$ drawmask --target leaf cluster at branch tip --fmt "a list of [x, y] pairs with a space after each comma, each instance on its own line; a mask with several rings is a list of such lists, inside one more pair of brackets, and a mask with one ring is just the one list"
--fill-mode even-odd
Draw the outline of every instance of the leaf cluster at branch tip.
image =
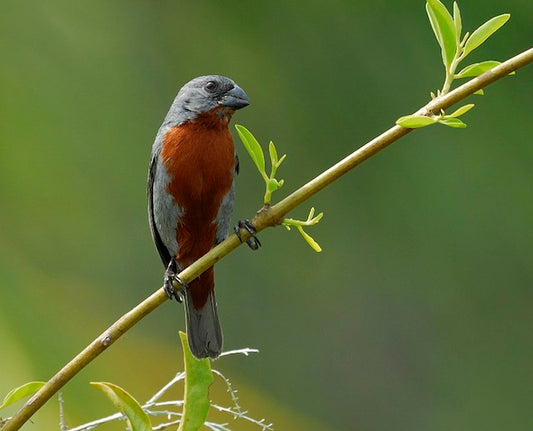
[[[433, 32], [441, 50], [442, 59], [445, 70], [445, 79], [442, 89], [437, 90], [437, 95], [431, 93], [432, 99], [448, 93], [454, 80], [478, 76], [501, 64], [497, 61], [491, 60], [471, 64], [456, 73], [457, 66], [468, 55], [482, 44], [510, 19], [510, 14], [502, 14], [490, 19], [471, 33], [461, 34], [463, 29], [461, 13], [457, 2], [453, 2], [453, 16], [440, 0], [427, 0], [426, 9]], [[456, 128], [463, 128], [467, 126], [459, 117], [475, 106], [471, 104], [460, 108], [451, 115], [446, 115], [443, 110], [440, 115], [433, 115], [429, 112], [425, 115], [416, 114], [404, 116], [398, 119], [396, 124], [408, 128], [420, 128], [437, 123]], [[474, 94], [483, 95], [483, 89]]]

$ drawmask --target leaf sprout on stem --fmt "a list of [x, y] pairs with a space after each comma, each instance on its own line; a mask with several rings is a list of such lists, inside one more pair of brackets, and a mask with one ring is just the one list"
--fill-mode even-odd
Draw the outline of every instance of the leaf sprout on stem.
[[[454, 80], [469, 77], [476, 77], [499, 65], [499, 61], [489, 60], [467, 66], [460, 71], [456, 73], [458, 65], [465, 57], [482, 44], [510, 19], [510, 14], [502, 14], [490, 19], [471, 33], [467, 32], [464, 36], [461, 36], [462, 28], [462, 20], [460, 10], [457, 2], [453, 2], [453, 16], [440, 0], [427, 0], [426, 9], [431, 26], [441, 50], [443, 64], [445, 69], [445, 78], [442, 88], [435, 93], [431, 92], [431, 99], [447, 94], [450, 90]], [[419, 128], [438, 123], [455, 128], [463, 128], [467, 125], [458, 117], [471, 109], [475, 105], [469, 104], [458, 109], [451, 115], [446, 115], [442, 110], [439, 116], [431, 112], [413, 114], [401, 117], [397, 120], [396, 124], [408, 128]], [[479, 90], [474, 94], [483, 95], [483, 90]]]
[[321, 252], [323, 250], [318, 243], [308, 234], [304, 231], [303, 226], [311, 226], [317, 224], [321, 220], [323, 216], [322, 212], [315, 216], [314, 217], [315, 211], [314, 207], [312, 207], [308, 215], [307, 220], [304, 221], [290, 218], [286, 218], [282, 221], [282, 225], [286, 227], [287, 230], [290, 230], [292, 226], [296, 227], [302, 236], [311, 247], [317, 252]]
[[[268, 208], [271, 202], [272, 193], [277, 190], [283, 185], [284, 181], [275, 179], [275, 176], [279, 167], [285, 159], [286, 155], [279, 158], [274, 143], [270, 140], [269, 147], [269, 152], [271, 164], [271, 170], [270, 175], [267, 175], [265, 165], [265, 157], [261, 146], [251, 132], [242, 125], [235, 125], [237, 131], [242, 142], [256, 166], [265, 183], [264, 208]], [[323, 212], [314, 217], [315, 209], [311, 208], [308, 217], [305, 221], [288, 218], [283, 219], [281, 224], [289, 230], [292, 226], [296, 227], [307, 243], [317, 252], [321, 252], [322, 250], [318, 243], [308, 234], [304, 231], [303, 227], [317, 224], [323, 216]]]
[[266, 175], [265, 158], [262, 148], [256, 139], [248, 129], [240, 125], [235, 125], [236, 129], [242, 142], [256, 166], [265, 183], [265, 192], [263, 202], [265, 206], [269, 206], [271, 202], [272, 193], [282, 187], [284, 183], [283, 179], [277, 180], [275, 177], [277, 170], [286, 158], [286, 154], [279, 158], [275, 145], [271, 140], [269, 144], [269, 152], [271, 164], [271, 170], [270, 175]]

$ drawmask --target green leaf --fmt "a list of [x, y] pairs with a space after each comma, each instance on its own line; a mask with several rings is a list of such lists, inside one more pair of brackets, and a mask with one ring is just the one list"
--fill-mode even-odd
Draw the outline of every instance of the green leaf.
[[438, 0], [428, 0], [426, 4], [426, 8], [430, 22], [438, 42], [441, 48], [443, 62], [447, 69], [448, 69], [455, 55], [457, 47], [456, 27], [455, 26], [454, 20], [444, 5]]
[[279, 188], [279, 184], [277, 180], [275, 179], [270, 179], [267, 183], [267, 191], [271, 193], [275, 191]]
[[436, 120], [431, 117], [419, 115], [408, 115], [399, 118], [396, 122], [396, 124], [406, 128], [419, 128], [427, 126], [436, 123]]
[[9, 405], [27, 396], [35, 394], [46, 382], [36, 381], [32, 381], [11, 390], [5, 397], [2, 404], [0, 405], [0, 409], [4, 408]]
[[313, 225], [318, 223], [323, 217], [323, 212], [319, 213], [316, 217], [314, 216], [315, 212], [315, 208], [313, 207], [311, 208], [306, 221], [306, 225]]
[[304, 231], [302, 226], [301, 225], [297, 225], [297, 227], [302, 236], [311, 247], [317, 252], [321, 252], [322, 250], [318, 243], [309, 235]]
[[461, 78], [472, 77], [476, 77], [502, 63], [498, 61], [483, 61], [485, 62], [475, 63], [470, 65], [464, 68], [454, 76], [458, 79]]
[[448, 119], [443, 119], [439, 120], [439, 124], [440, 123], [453, 128], [465, 128], [466, 124], [459, 119], [457, 118], [446, 118]]
[[482, 96], [484, 95], [484, 91], [485, 90], [481, 89], [473, 93], [476, 95], [480, 95]]
[[510, 14], [502, 14], [491, 19], [476, 29], [468, 39], [465, 45], [464, 50], [464, 56], [468, 55], [468, 54], [479, 46], [488, 38], [508, 21], [510, 17]]
[[470, 33], [468, 32], [466, 32], [462, 39], [460, 43], [460, 47], [464, 47], [464, 45], [466, 42], [466, 41], [470, 35]]
[[185, 390], [183, 414], [178, 431], [195, 431], [200, 429], [204, 423], [206, 419], [210, 405], [209, 398], [209, 387], [214, 381], [209, 359], [196, 359], [192, 354], [189, 347], [186, 334], [180, 331], [179, 334], [183, 348], [185, 368], [186, 375], [185, 380]]
[[133, 431], [151, 431], [152, 427], [149, 418], [147, 414], [140, 405], [130, 394], [120, 387], [114, 384], [106, 382], [91, 382], [92, 385], [104, 393], [112, 402], [119, 411], [126, 416], [129, 428]]
[[279, 167], [285, 159], [286, 158], [286, 154], [285, 154], [280, 158], [279, 159], [276, 165], [278, 167]]
[[265, 165], [265, 160], [262, 148], [261, 147], [258, 142], [249, 130], [244, 127], [245, 126], [237, 125], [235, 127], [243, 144], [257, 167], [262, 176], [266, 176]]
[[278, 162], [278, 155], [274, 144], [271, 140], [269, 144], [269, 152], [272, 166], [275, 166]]
[[456, 36], [456, 44], [457, 46], [461, 43], [462, 21], [460, 11], [458, 4], [454, 0], [453, 7], [453, 18]]
[[445, 117], [450, 118], [455, 118], [460, 116], [464, 114], [474, 107], [476, 105], [472, 104], [468, 104], [461, 107], [448, 116]]

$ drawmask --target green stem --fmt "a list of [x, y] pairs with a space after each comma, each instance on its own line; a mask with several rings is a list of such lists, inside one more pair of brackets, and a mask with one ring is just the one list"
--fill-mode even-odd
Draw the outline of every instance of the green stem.
[[460, 52], [457, 52], [448, 69], [446, 69], [446, 77], [441, 91], [441, 95], [446, 94], [450, 91], [451, 86], [455, 78], [455, 74], [457, 67], [462, 58], [463, 49], [460, 49]]
[[269, 191], [267, 185], [263, 201], [264, 205], [269, 206], [271, 202], [271, 200], [272, 192]]

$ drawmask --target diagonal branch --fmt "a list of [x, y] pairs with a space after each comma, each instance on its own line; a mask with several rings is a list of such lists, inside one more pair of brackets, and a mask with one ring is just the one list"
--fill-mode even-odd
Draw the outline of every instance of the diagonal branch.
[[[81, 370], [134, 325], [168, 299], [162, 287], [119, 319], [57, 373], [3, 426], [2, 431], [16, 431], [63, 386]], [[260, 210], [252, 221], [257, 231], [280, 224], [283, 218], [293, 209], [364, 161], [413, 130], [395, 125], [295, 191], [277, 204]], [[433, 100], [417, 111], [417, 114], [426, 114], [437, 113], [464, 99], [468, 96], [532, 62], [533, 58], [533, 48], [530, 48], [450, 92]], [[190, 282], [231, 252], [241, 244], [236, 235], [233, 234], [178, 275], [183, 281]], [[243, 242], [251, 236], [248, 232], [242, 228], [241, 235]]]

